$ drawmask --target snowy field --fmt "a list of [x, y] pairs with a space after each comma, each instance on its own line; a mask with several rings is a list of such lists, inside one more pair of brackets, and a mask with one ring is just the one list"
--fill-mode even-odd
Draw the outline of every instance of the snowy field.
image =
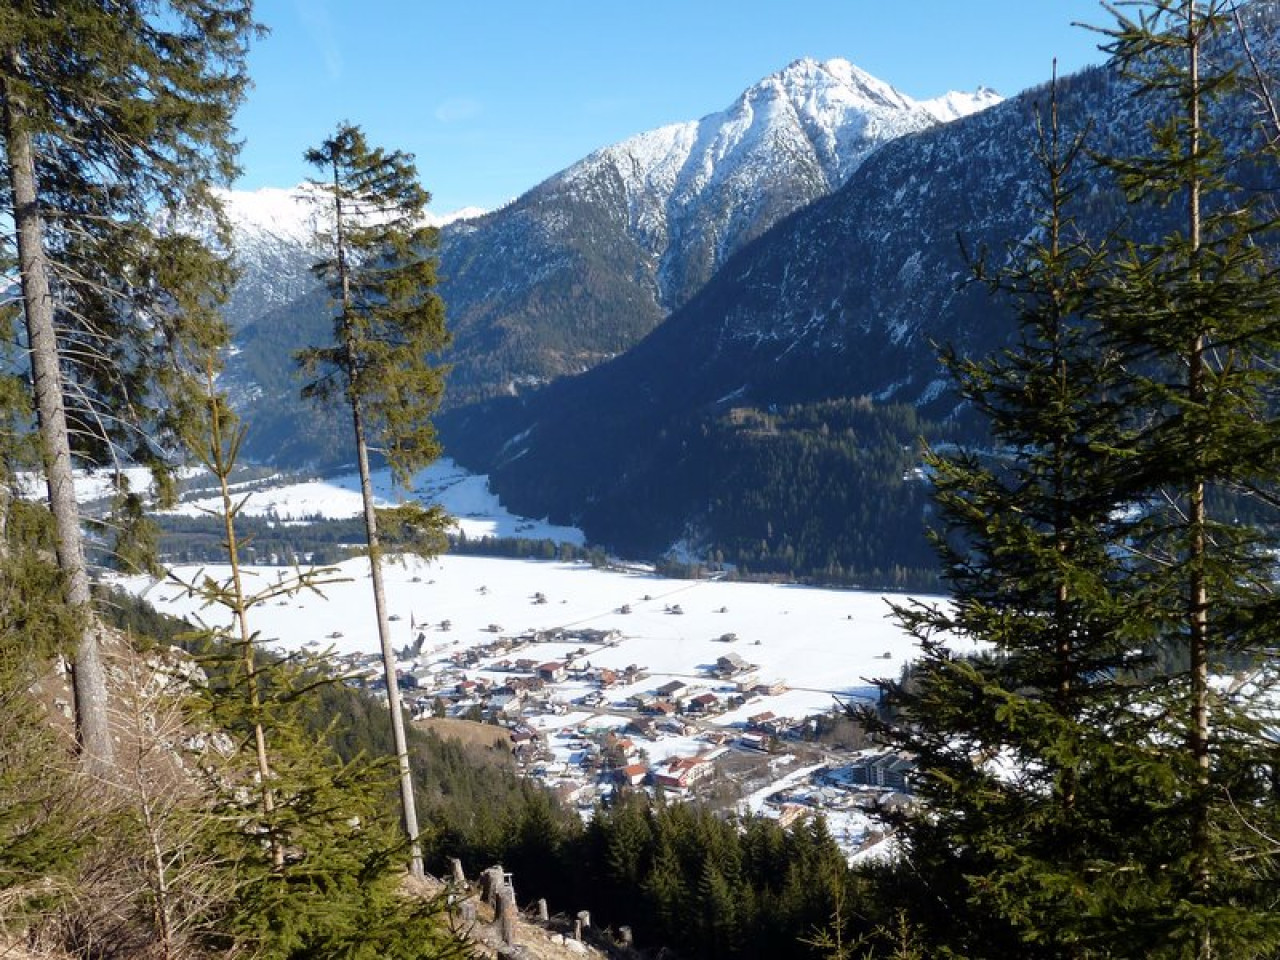
[[[407, 647], [422, 635], [425, 642], [412, 668], [435, 676], [442, 689], [462, 679], [492, 678], [499, 686], [512, 675], [496, 667], [497, 661], [521, 658], [622, 671], [633, 665], [644, 669], [641, 680], [609, 688], [594, 708], [579, 701], [597, 688], [585, 680], [566, 679], [552, 685], [552, 699], [562, 705], [554, 712], [526, 714], [524, 722], [543, 731], [552, 757], [537, 774], [548, 783], [575, 777], [589, 733], [627, 726], [634, 709], [627, 697], [651, 692], [675, 679], [726, 700], [736, 689], [710, 672], [717, 659], [732, 653], [752, 665], [748, 677], [778, 692], [753, 697], [740, 708], [701, 720], [699, 728], [741, 728], [749, 717], [767, 713], [798, 719], [829, 711], [843, 700], [875, 697], [875, 679], [897, 677], [918, 648], [892, 621], [890, 602], [908, 603], [905, 596], [797, 586], [665, 579], [641, 568], [604, 570], [582, 563], [446, 555], [434, 560], [398, 559], [384, 568], [394, 646]], [[283, 649], [372, 654], [379, 650], [367, 561], [355, 558], [329, 570], [321, 592], [305, 591], [254, 607], [250, 625], [265, 644]], [[416, 477], [410, 493], [393, 490], [385, 470], [374, 482], [380, 502], [391, 503], [407, 495], [444, 506], [469, 537], [497, 536], [584, 543], [581, 531], [513, 516], [488, 489], [486, 477], [471, 475], [446, 459]], [[314, 517], [347, 518], [362, 512], [354, 474], [322, 479], [250, 484], [244, 513], [288, 523]], [[176, 567], [170, 580], [119, 578], [121, 586], [150, 600], [159, 610], [213, 626], [230, 622], [225, 610], [205, 606], [181, 585], [203, 577], [226, 579], [228, 567]], [[519, 649], [485, 654], [461, 669], [458, 655], [506, 638], [562, 630], [616, 631], [616, 640], [529, 643]], [[859, 849], [872, 824], [865, 814], [837, 796], [818, 799], [836, 839], [851, 853]], [[700, 729], [641, 739], [651, 766], [673, 756], [706, 755], [711, 748]], [[743, 811], [766, 812], [766, 797], [803, 781], [813, 768], [792, 768], [793, 757], [775, 757], [775, 779], [742, 802]], [[247, 591], [271, 587], [294, 574], [290, 567], [246, 567]], [[218, 503], [197, 490], [176, 511], [190, 516], [216, 508]]]
[[[624, 687], [611, 691], [611, 702], [677, 678], [715, 687], [705, 672], [718, 658], [731, 652], [756, 665], [759, 680], [785, 683], [787, 692], [752, 702], [741, 711], [800, 717], [828, 710], [836, 697], [871, 696], [874, 677], [896, 677], [915, 651], [911, 640], [891, 622], [886, 597], [876, 593], [816, 589], [796, 586], [664, 579], [650, 574], [597, 570], [585, 564], [447, 555], [429, 563], [413, 558], [389, 565], [385, 576], [396, 647], [410, 644], [425, 625], [428, 640], [423, 653], [444, 659], [452, 652], [492, 642], [496, 632], [508, 635], [575, 627], [620, 631], [620, 643], [587, 652], [593, 666], [621, 669], [636, 663], [651, 675], [637, 690]], [[333, 569], [339, 581], [325, 585], [323, 594], [305, 593], [255, 608], [251, 623], [267, 643], [289, 649], [320, 646], [338, 653], [378, 651], [366, 560], [352, 559]], [[129, 577], [121, 582], [129, 591], [145, 595], [160, 611], [219, 624], [228, 620], [221, 610], [203, 607], [175, 584]], [[250, 567], [247, 589], [269, 585], [290, 572], [278, 567]], [[539, 661], [566, 658], [579, 644], [542, 643], [536, 647]], [[225, 567], [176, 568], [176, 578], [188, 581], [199, 573], [218, 579], [228, 575]], [[729, 725], [746, 718], [730, 712], [717, 721]], [[566, 698], [582, 693], [565, 685]], [[732, 632], [735, 643], [717, 639]], [[483, 660], [475, 672], [487, 673]]]
[[[602, 570], [580, 563], [446, 555], [430, 562], [411, 557], [388, 565], [385, 575], [395, 646], [410, 645], [422, 631], [427, 639], [419, 662], [447, 662], [452, 654], [507, 636], [576, 628], [620, 632], [620, 642], [590, 650], [580, 659], [605, 668], [643, 667], [649, 678], [631, 686], [614, 688], [597, 712], [675, 679], [713, 691], [722, 685], [708, 673], [719, 657], [732, 653], [753, 664], [757, 680], [786, 688], [715, 719], [728, 727], [765, 711], [798, 718], [829, 710], [839, 698], [874, 696], [876, 678], [896, 677], [916, 651], [913, 642], [891, 621], [888, 597], [878, 593], [779, 585], [666, 579], [644, 571]], [[251, 626], [267, 644], [286, 649], [329, 650], [336, 654], [378, 651], [367, 560], [353, 559], [334, 568], [322, 593], [304, 592], [254, 608]], [[583, 543], [582, 532], [511, 515], [488, 488], [486, 477], [470, 474], [447, 459], [416, 475], [410, 492], [393, 490], [386, 470], [375, 475], [375, 489], [383, 504], [407, 495], [445, 507], [469, 537], [501, 536]], [[290, 522], [309, 517], [344, 518], [360, 514], [359, 484], [354, 474], [270, 486], [250, 493], [243, 513]], [[178, 584], [200, 576], [226, 578], [227, 567], [175, 568], [172, 582], [129, 577], [119, 581], [128, 591], [146, 596], [159, 610], [217, 626], [227, 623], [226, 611], [205, 607]], [[247, 590], [275, 584], [293, 572], [281, 567], [248, 568]], [[541, 643], [527, 656], [543, 661], [570, 659], [580, 644]], [[190, 515], [216, 508], [217, 501], [196, 494], [177, 509]], [[587, 692], [566, 681], [556, 688], [565, 704]], [[468, 668], [473, 676], [501, 676], [490, 668], [499, 655]]]
[[[915, 651], [911, 640], [891, 622], [888, 597], [879, 593], [817, 589], [791, 585], [672, 580], [641, 571], [599, 570], [585, 564], [447, 555], [430, 562], [408, 557], [385, 570], [396, 647], [411, 643], [425, 626], [429, 651], [438, 658], [492, 641], [495, 636], [570, 628], [620, 631], [621, 643], [589, 652], [592, 665], [620, 669], [636, 663], [650, 674], [645, 690], [676, 678], [714, 688], [706, 670], [721, 656], [732, 652], [755, 665], [759, 680], [785, 684], [787, 691], [720, 717], [719, 722], [732, 725], [765, 710], [796, 718], [831, 708], [834, 697], [871, 696], [875, 678], [896, 677]], [[324, 648], [338, 654], [378, 651], [366, 561], [355, 558], [336, 567], [322, 594], [307, 592], [255, 608], [252, 625], [264, 641], [287, 649]], [[522, 537], [583, 544], [581, 531], [511, 515], [488, 488], [487, 480], [443, 459], [417, 475], [409, 491], [393, 489], [387, 470], [374, 474], [375, 495], [383, 505], [408, 497], [442, 505], [469, 537]], [[280, 483], [250, 492], [242, 514], [292, 522], [308, 518], [349, 518], [362, 512], [356, 474], [341, 474], [333, 477]], [[162, 611], [218, 625], [227, 619], [222, 611], [204, 608], [175, 583], [126, 578], [123, 587], [146, 596]], [[248, 590], [275, 583], [292, 572], [277, 566], [248, 568]], [[195, 492], [173, 512], [194, 516], [218, 508], [217, 499]], [[174, 578], [186, 582], [198, 575], [226, 578], [226, 567], [175, 568]], [[538, 644], [540, 661], [567, 657], [577, 645]], [[641, 689], [620, 688], [609, 699], [620, 700]], [[581, 693], [566, 685], [565, 698]], [[482, 661], [475, 672], [488, 673]]]
[[[408, 498], [442, 506], [457, 521], [458, 527], [469, 538], [493, 537], [530, 539], [583, 544], [583, 536], [580, 530], [517, 517], [506, 510], [487, 486], [487, 477], [467, 472], [445, 457], [414, 476], [409, 490], [394, 488], [389, 470], [375, 471], [372, 478], [376, 502], [381, 506], [391, 506]], [[243, 511], [244, 515], [278, 519], [283, 522], [311, 519], [346, 519], [363, 514], [358, 476], [354, 471], [331, 477], [284, 483], [253, 491]], [[220, 500], [211, 494], [202, 497], [197, 490], [170, 513], [196, 517], [221, 510]], [[247, 486], [258, 488], [261, 480]]]
[[[116, 471], [109, 469], [77, 470], [74, 474], [74, 484], [77, 500], [82, 503], [93, 503], [113, 496], [116, 489]], [[40, 499], [47, 495], [43, 474], [24, 471], [18, 473], [16, 477], [19, 494], [24, 498]], [[151, 474], [146, 467], [129, 466], [119, 470], [130, 490], [146, 492], [151, 488]], [[200, 472], [190, 468], [183, 468], [178, 471], [179, 478], [189, 478]]]

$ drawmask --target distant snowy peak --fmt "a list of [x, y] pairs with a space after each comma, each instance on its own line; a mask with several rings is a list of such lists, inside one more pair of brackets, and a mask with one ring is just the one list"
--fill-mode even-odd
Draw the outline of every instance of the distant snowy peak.
[[476, 219], [485, 215], [490, 211], [476, 206], [467, 206], [457, 210], [441, 214], [437, 214], [427, 211], [425, 221], [427, 225], [439, 228], [457, 222]]
[[953, 91], [939, 97], [921, 102], [922, 106], [941, 122], [949, 122], [976, 113], [1003, 102], [1004, 98], [999, 93], [982, 85], [974, 93]]
[[972, 93], [953, 92], [932, 100], [917, 101], [846, 60], [802, 58], [748, 88], [726, 110], [692, 121], [647, 131], [597, 151], [558, 176], [568, 183], [596, 175], [602, 167], [614, 169], [633, 196], [646, 193], [696, 192], [725, 177], [725, 172], [752, 156], [798, 149], [822, 168], [828, 190], [840, 185], [872, 150], [891, 139], [974, 113], [1003, 100], [985, 86]]
[[868, 156], [889, 140], [931, 128], [969, 108], [977, 100], [956, 95], [940, 106], [920, 103], [844, 59], [821, 60], [800, 59], [749, 87], [721, 112], [642, 133], [597, 151], [547, 182], [535, 192], [543, 199], [559, 195], [623, 212], [628, 232], [653, 259], [659, 303], [669, 311], [687, 299], [727, 258], [787, 214], [839, 187]]
[[[224, 190], [218, 191], [225, 212], [238, 236], [265, 234], [284, 242], [309, 248], [320, 227], [324, 204], [324, 195], [308, 183], [290, 188], [263, 188], [252, 191]], [[453, 222], [483, 216], [487, 211], [477, 207], [467, 207], [460, 210], [442, 214], [427, 213], [423, 221], [430, 226], [441, 227]]]
[[804, 104], [809, 112], [819, 114], [834, 107], [841, 110], [857, 109], [865, 111], [912, 111], [918, 104], [890, 85], [861, 69], [849, 61], [837, 58], [821, 62], [810, 58], [803, 58], [793, 62], [781, 71], [763, 80], [744, 95], [749, 97], [753, 91], [771, 87], [781, 87], [793, 101]]
[[254, 191], [222, 190], [218, 192], [224, 211], [238, 239], [247, 234], [266, 234], [285, 242], [304, 247], [310, 246], [319, 224], [319, 194], [311, 187], [302, 185], [290, 188], [262, 188]]
[[[232, 253], [241, 275], [223, 309], [224, 316], [237, 329], [276, 309], [294, 302], [316, 287], [312, 267], [323, 251], [317, 240], [322, 233], [329, 210], [324, 193], [307, 183], [290, 188], [263, 188], [255, 190], [220, 190], [218, 195], [232, 230]], [[455, 221], [481, 216], [485, 211], [471, 207], [453, 213], [438, 215], [428, 213], [424, 220], [427, 225], [439, 227]]]

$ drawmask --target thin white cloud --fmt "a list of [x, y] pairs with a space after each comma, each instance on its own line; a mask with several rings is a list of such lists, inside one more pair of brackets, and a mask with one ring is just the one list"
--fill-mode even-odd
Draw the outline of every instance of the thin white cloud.
[[462, 98], [453, 98], [443, 101], [436, 106], [434, 113], [437, 120], [444, 123], [452, 123], [467, 120], [478, 116], [482, 111], [482, 104], [476, 100], [464, 97]]
[[328, 5], [327, 0], [294, 0], [295, 10], [307, 33], [319, 54], [326, 73], [331, 80], [338, 80], [342, 76], [344, 63]]

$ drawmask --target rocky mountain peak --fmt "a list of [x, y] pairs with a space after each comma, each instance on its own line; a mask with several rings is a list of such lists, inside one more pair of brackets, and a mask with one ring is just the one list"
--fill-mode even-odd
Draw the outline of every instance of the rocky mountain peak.
[[921, 105], [941, 122], [949, 122], [976, 113], [1003, 102], [1004, 97], [994, 90], [985, 86], [979, 86], [974, 92], [952, 91], [931, 100], [923, 101]]
[[[443, 228], [439, 254], [441, 286], [453, 335], [449, 403], [464, 403], [504, 394], [521, 394], [564, 375], [582, 372], [627, 350], [693, 297], [728, 260], [796, 211], [838, 189], [868, 158], [890, 141], [931, 128], [972, 108], [980, 98], [958, 98], [944, 106], [918, 102], [846, 60], [804, 58], [759, 80], [717, 113], [647, 131], [598, 150], [486, 216]], [[303, 316], [288, 303], [311, 280], [303, 257], [295, 267], [272, 261], [275, 251], [299, 250], [306, 229], [298, 224], [290, 190], [234, 198], [247, 241], [239, 245], [247, 266], [271, 265], [253, 284], [261, 294], [255, 302], [240, 294], [232, 307], [243, 315], [282, 309]], [[258, 331], [259, 340], [279, 339], [281, 315]], [[248, 238], [253, 223], [267, 226]]]
[[838, 58], [821, 61], [810, 58], [800, 58], [755, 86], [753, 90], [767, 85], [783, 89], [793, 101], [804, 104], [812, 110], [833, 104], [865, 110], [914, 110], [918, 104], [889, 84], [873, 76], [847, 60]]

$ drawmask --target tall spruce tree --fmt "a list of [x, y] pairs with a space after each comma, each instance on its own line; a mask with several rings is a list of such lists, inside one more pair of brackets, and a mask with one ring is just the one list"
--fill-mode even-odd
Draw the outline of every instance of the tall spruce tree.
[[[1266, 733], [1267, 649], [1276, 646], [1275, 578], [1276, 357], [1280, 289], [1265, 253], [1270, 226], [1234, 188], [1229, 177], [1247, 171], [1245, 132], [1234, 130], [1231, 156], [1210, 129], [1239, 115], [1217, 100], [1231, 89], [1231, 66], [1208, 61], [1235, 51], [1222, 5], [1156, 1], [1111, 33], [1141, 109], [1157, 117], [1148, 155], [1107, 160], [1133, 204], [1131, 220], [1160, 240], [1112, 239], [1096, 250], [1073, 236], [1069, 214], [1073, 146], [1043, 151], [1046, 215], [1041, 235], [997, 281], [1021, 307], [1017, 346], [982, 362], [946, 358], [964, 396], [990, 420], [993, 451], [932, 458], [945, 533], [939, 538], [955, 602], [898, 611], [925, 651], [912, 682], [888, 689], [899, 716], [886, 733], [918, 757], [921, 807], [901, 823], [917, 914], [940, 955], [1027, 957], [1273, 957], [1280, 926], [1275, 900], [1277, 743]], [[986, 651], [971, 658], [953, 652], [957, 638], [978, 641]]]
[[6, 6], [0, 17], [0, 134], [4, 141], [0, 197], [12, 232], [7, 238], [19, 275], [34, 408], [37, 417], [57, 550], [70, 604], [82, 621], [73, 657], [76, 715], [86, 766], [103, 773], [112, 765], [105, 680], [90, 603], [89, 582], [72, 479], [73, 461], [162, 463], [173, 424], [192, 410], [173, 349], [192, 338], [213, 340], [222, 335], [213, 305], [229, 278], [227, 263], [182, 225], [206, 222], [214, 207], [209, 182], [229, 180], [235, 168], [231, 116], [246, 87], [243, 68], [247, 39], [253, 30], [249, 0], [37, 0]]
[[[413, 474], [437, 458], [439, 451], [431, 418], [442, 396], [444, 370], [432, 361], [448, 343], [442, 302], [436, 291], [436, 262], [432, 255], [438, 231], [422, 224], [430, 194], [420, 186], [411, 155], [370, 147], [359, 128], [344, 124], [318, 148], [306, 152], [306, 160], [326, 175], [312, 182], [327, 210], [329, 257], [316, 264], [315, 271], [328, 285], [336, 307], [332, 344], [305, 349], [297, 356], [308, 378], [302, 395], [321, 401], [339, 398], [349, 405], [361, 485], [374, 603], [400, 779], [404, 824], [411, 844], [411, 871], [422, 873], [416, 806], [382, 575], [382, 557], [370, 468], [371, 447], [385, 458], [397, 483], [407, 486]], [[440, 513], [404, 506], [399, 517], [439, 532]]]
[[[1007, 956], [1073, 956], [1086, 934], [1079, 921], [1092, 911], [1087, 873], [1108, 838], [1108, 819], [1099, 812], [1097, 793], [1108, 788], [1106, 728], [1115, 718], [1113, 677], [1126, 666], [1124, 576], [1108, 550], [1117, 529], [1111, 449], [1121, 428], [1114, 392], [1119, 360], [1097, 347], [1098, 327], [1089, 315], [1104, 255], [1076, 232], [1068, 207], [1078, 186], [1082, 136], [1062, 137], [1054, 101], [1038, 149], [1044, 215], [1039, 232], [1012, 257], [1013, 266], [987, 278], [995, 290], [1013, 298], [1020, 312], [1017, 345], [984, 360], [965, 360], [948, 351], [943, 357], [964, 398], [989, 421], [992, 451], [929, 457], [943, 527], [937, 539], [955, 600], [947, 606], [901, 606], [898, 617], [923, 645], [912, 685], [893, 684], [888, 692], [903, 717], [888, 737], [917, 756], [922, 813], [902, 823], [907, 856], [927, 888], [915, 891], [918, 904], [936, 903], [943, 915], [924, 916], [939, 949]], [[990, 652], [974, 659], [954, 656], [951, 647], [959, 637], [989, 645]]]
[[[1198, 958], [1271, 955], [1280, 943], [1280, 913], [1271, 893], [1278, 870], [1276, 772], [1280, 757], [1263, 706], [1275, 686], [1266, 660], [1280, 638], [1275, 596], [1280, 446], [1275, 417], [1280, 397], [1275, 361], [1280, 348], [1280, 279], [1273, 254], [1278, 240], [1273, 211], [1263, 211], [1247, 186], [1252, 162], [1275, 163], [1275, 154], [1258, 158], [1269, 132], [1253, 128], [1258, 116], [1241, 108], [1238, 75], [1247, 56], [1231, 3], [1214, 0], [1144, 0], [1110, 32], [1111, 46], [1142, 98], [1155, 108], [1152, 149], [1144, 156], [1108, 159], [1133, 206], [1157, 220], [1164, 211], [1177, 211], [1168, 229], [1153, 241], [1131, 243], [1115, 263], [1098, 308], [1111, 340], [1129, 359], [1131, 433], [1124, 444], [1123, 497], [1142, 509], [1124, 545], [1130, 561], [1128, 587], [1176, 659], [1162, 694], [1169, 721], [1151, 743], [1168, 755], [1172, 792], [1182, 801], [1169, 809], [1168, 834], [1179, 839], [1164, 855], [1163, 865], [1182, 880], [1169, 907], [1154, 918], [1159, 935]], [[1214, 685], [1229, 670], [1238, 672], [1235, 682]]]

